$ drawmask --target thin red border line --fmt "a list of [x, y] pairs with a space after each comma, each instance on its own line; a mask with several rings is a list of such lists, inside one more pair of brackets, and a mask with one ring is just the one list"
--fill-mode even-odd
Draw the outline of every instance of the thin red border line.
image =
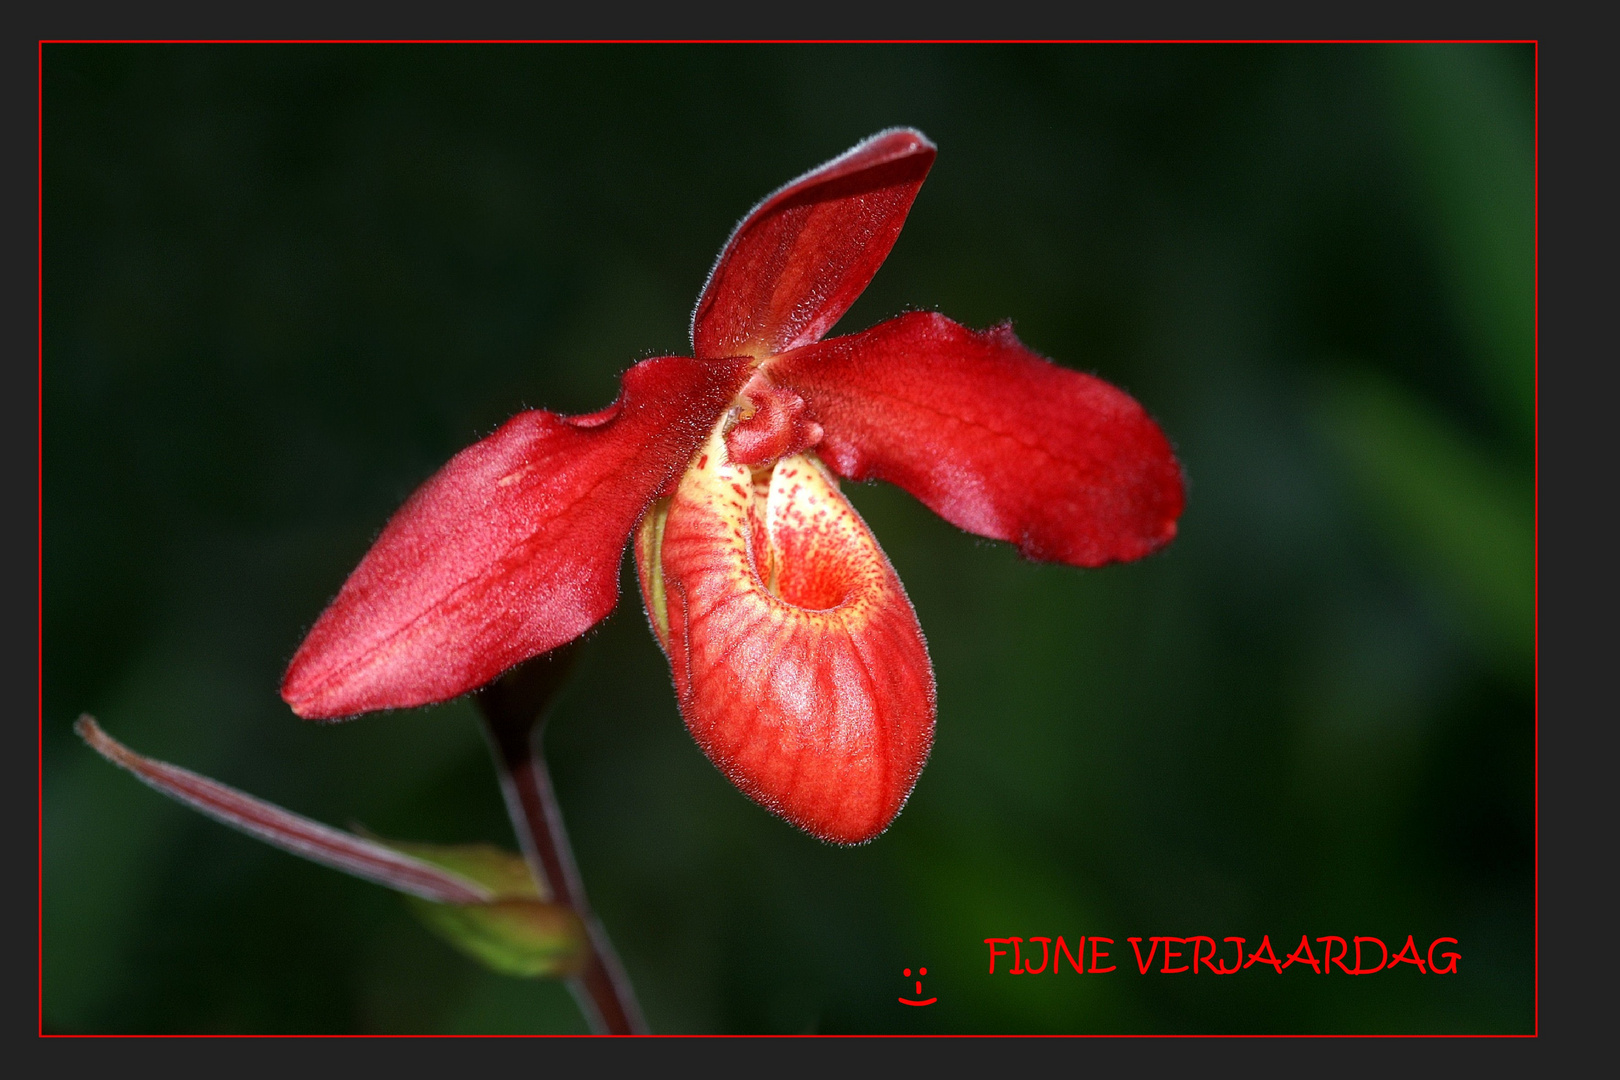
[[36, 161], [37, 257], [36, 447], [37, 554], [36, 633], [37, 716], [36, 735], [38, 867], [37, 888], [37, 1009], [39, 1030], [43, 1033], [43, 41], [37, 48], [37, 157]]
[[[1469, 44], [1528, 44], [1536, 47], [1536, 100], [1534, 100], [1534, 1030], [1530, 1035], [1154, 1035], [1145, 1038], [1536, 1038], [1541, 1033], [1541, 51], [1538, 40], [1481, 40]], [[44, 184], [44, 44], [70, 44], [70, 39], [40, 39], [36, 49], [36, 728], [37, 807], [36, 1019], [44, 1036], [44, 355], [45, 355], [45, 296]], [[144, 44], [294, 44], [264, 39], [262, 42], [153, 40]], [[472, 39], [466, 42], [356, 40], [342, 44], [489, 44]], [[1030, 1038], [1144, 1038], [1138, 1035], [1031, 1035]], [[74, 44], [142, 44], [85, 39]], [[882, 1035], [867, 1038], [940, 1038], [940, 1036]], [[328, 40], [310, 40], [301, 44], [336, 44]], [[773, 44], [826, 44], [826, 42], [773, 42]], [[1213, 39], [1199, 44], [1232, 44]], [[1306, 42], [1268, 42], [1268, 44], [1306, 44]], [[648, 44], [648, 42], [611, 42], [611, 44]], [[710, 42], [710, 44], [747, 44], [747, 42]], [[584, 44], [563, 40], [549, 44]], [[1464, 44], [1464, 42], [1432, 42], [1432, 44]], [[146, 1036], [146, 1038], [178, 1038], [178, 1036]], [[871, 44], [852, 40], [841, 44]], [[1364, 42], [1335, 42], [1335, 44], [1364, 44]], [[559, 1036], [559, 1038], [588, 1038], [588, 1036]], [[946, 1038], [975, 1038], [975, 1036], [946, 1036]], [[355, 1036], [329, 1036], [329, 1038], [355, 1038]], [[491, 1038], [491, 1036], [465, 1036], [465, 1038]], [[755, 1036], [729, 1036], [729, 1038], [755, 1038]]]
[[1540, 849], [1539, 812], [1540, 808], [1539, 729], [1539, 429], [1539, 65], [1539, 44], [1535, 48], [1534, 84], [1534, 175], [1533, 179], [1534, 225], [1534, 292], [1533, 435], [1534, 451], [1533, 474], [1534, 566], [1533, 653], [1534, 737], [1533, 761], [1534, 799], [1533, 982], [1534, 1014], [1533, 1029], [1539, 1036], [1539, 887]]
[[420, 1032], [394, 1036], [367, 1030], [350, 1034], [315, 1031], [306, 1036], [275, 1032], [270, 1035], [150, 1035], [103, 1035], [43, 1035], [56, 1040], [1528, 1040], [1537, 1036], [1520, 1033], [1485, 1033], [1481, 1035], [1412, 1035], [1370, 1035], [1361, 1031], [1339, 1035], [1234, 1035], [1227, 1030], [1207, 1035], [1150, 1031], [1141, 1035], [1103, 1031], [1096, 1033], [1031, 1033], [1008, 1031], [963, 1035], [954, 1031], [936, 1034], [923, 1031], [890, 1031], [886, 1034], [869, 1031], [847, 1035], [701, 1035], [581, 1035], [572, 1031], [558, 1035], [512, 1035], [503, 1032], [486, 1035], [424, 1035]]
[[[44, 44], [492, 44], [481, 40], [436, 43], [429, 40], [373, 40], [293, 42], [289, 40], [195, 40], [153, 40], [149, 42], [104, 40], [40, 39], [36, 51], [37, 158], [36, 163], [37, 264], [36, 385], [36, 580], [36, 682], [39, 723], [36, 730], [37, 814], [37, 919], [36, 1006], [40, 1035], [44, 1035], [44, 424], [44, 266]], [[1535, 458], [1534, 465], [1534, 594], [1534, 683], [1537, 695], [1534, 716], [1534, 820], [1536, 875], [1534, 887], [1534, 1031], [1529, 1035], [1400, 1035], [1396, 1036], [1286, 1035], [1048, 1035], [1029, 1038], [1536, 1038], [1541, 1032], [1541, 694], [1541, 403], [1541, 50], [1537, 39], [1489, 39], [1476, 42], [1425, 42], [1421, 44], [1529, 44], [1536, 48], [1536, 70], [1534, 190], [1534, 258], [1534, 377], [1533, 394]], [[867, 1038], [937, 1038], [941, 1036], [887, 1035]], [[594, 42], [590, 44], [652, 44], [647, 42]], [[830, 42], [770, 42], [774, 44], [826, 44]], [[1356, 39], [1331, 44], [1373, 44]], [[586, 44], [569, 39], [547, 44]], [[1234, 44], [1217, 39], [1196, 44]], [[838, 44], [873, 44], [858, 39]], [[1280, 40], [1266, 44], [1308, 44]], [[711, 44], [747, 44], [751, 42], [707, 42]], [[660, 42], [664, 44], [699, 44], [695, 42]], [[965, 42], [927, 42], [931, 44], [961, 44]], [[147, 1038], [175, 1038], [179, 1036], [143, 1036]], [[947, 1038], [978, 1038], [974, 1036], [943, 1036]], [[65, 1036], [69, 1038], [98, 1038], [94, 1036]], [[591, 1038], [587, 1036], [558, 1036], [562, 1038]], [[1403, 39], [1386, 44], [1409, 44]], [[1094, 44], [1113, 44], [1109, 39]]]
[[1375, 44], [1526, 44], [1539, 46], [1539, 39], [1307, 39], [1220, 39], [1132, 39], [1128, 38], [980, 39], [781, 39], [669, 38], [623, 39], [590, 38], [536, 39], [525, 38], [413, 39], [316, 38], [306, 39], [229, 39], [98, 39], [39, 39], [40, 44], [155, 44], [178, 45], [213, 44], [355, 44], [378, 45], [422, 44], [720, 44], [724, 45], [797, 44], [905, 44], [909, 45], [1004, 44], [1144, 44], [1167, 45], [1192, 44], [1231, 45]]
[[[1534, 591], [1534, 703], [1533, 798], [1534, 829], [1533, 976], [1534, 1018], [1531, 1033], [1363, 1035], [1137, 1035], [1123, 1033], [1024, 1035], [1015, 1038], [1539, 1038], [1541, 1034], [1541, 40], [1537, 39], [1076, 39], [894, 40], [884, 39], [748, 40], [726, 39], [174, 39], [66, 39], [43, 36], [36, 45], [36, 357], [34, 460], [36, 471], [36, 784], [37, 877], [36, 882], [36, 1021], [41, 1038], [267, 1038], [259, 1035], [46, 1035], [45, 1030], [45, 245], [45, 44], [794, 44], [1476, 44], [1531, 45], [1536, 52], [1534, 71], [1534, 317], [1533, 409]], [[978, 1035], [827, 1035], [814, 1038], [986, 1038]], [[289, 1035], [270, 1038], [402, 1038], [394, 1035]], [[529, 1036], [470, 1035], [451, 1038], [600, 1038], [588, 1035]], [[653, 1038], [805, 1038], [801, 1036], [665, 1036]], [[403, 1038], [441, 1038], [445, 1036], [422, 1035]]]

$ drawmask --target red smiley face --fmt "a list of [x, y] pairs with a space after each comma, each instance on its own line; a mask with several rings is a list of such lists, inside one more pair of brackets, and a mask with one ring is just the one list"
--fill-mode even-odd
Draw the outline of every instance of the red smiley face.
[[[933, 1004], [937, 1001], [937, 997], [922, 999], [921, 977], [928, 975], [926, 967], [918, 969], [916, 979], [914, 983], [917, 999], [910, 999], [903, 997], [897, 999], [902, 1004], [913, 1006], [924, 1006]], [[903, 974], [907, 979], [912, 978], [912, 969], [905, 967]]]

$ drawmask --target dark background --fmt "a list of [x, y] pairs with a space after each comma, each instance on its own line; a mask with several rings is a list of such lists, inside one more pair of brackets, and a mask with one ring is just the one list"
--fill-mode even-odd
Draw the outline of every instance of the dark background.
[[[940, 157], [887, 264], [835, 334], [921, 307], [979, 328], [1008, 317], [1036, 350], [1124, 386], [1161, 420], [1190, 478], [1180, 537], [1160, 556], [1095, 572], [1033, 564], [953, 529], [892, 487], [848, 487], [906, 584], [932, 649], [941, 701], [934, 754], [906, 810], [884, 837], [853, 851], [820, 845], [748, 803], [686, 736], [634, 587], [591, 639], [551, 725], [548, 747], [586, 881], [658, 1032], [1528, 1032], [1534, 1024], [1534, 51], [1528, 46], [1079, 47], [73, 46], [44, 47], [44, 1021], [59, 1032], [579, 1031], [584, 1024], [563, 986], [488, 974], [426, 932], [395, 895], [271, 850], [166, 801], [91, 754], [69, 731], [84, 710], [129, 744], [327, 821], [415, 840], [512, 842], [471, 706], [465, 701], [323, 728], [296, 720], [276, 695], [280, 673], [302, 635], [399, 502], [447, 458], [525, 406], [591, 412], [615, 396], [617, 375], [642, 356], [686, 353], [689, 308], [734, 221], [772, 188], [885, 126], [914, 124], [939, 144]], [[1460, 939], [1459, 973], [1137, 975], [1125, 937], [1200, 934], [1294, 947], [1301, 934]], [[1105, 976], [988, 977], [986, 936], [1112, 936], [1121, 970]], [[918, 965], [934, 1007], [898, 1006]]]

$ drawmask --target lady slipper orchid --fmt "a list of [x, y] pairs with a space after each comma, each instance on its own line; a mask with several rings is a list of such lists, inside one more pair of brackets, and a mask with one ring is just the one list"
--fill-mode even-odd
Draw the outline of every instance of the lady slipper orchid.
[[887, 257], [937, 151], [919, 131], [883, 131], [770, 195], [738, 224], [710, 274], [691, 320], [692, 358], [652, 358], [630, 368], [611, 407], [585, 417], [526, 411], [451, 460], [400, 508], [295, 654], [281, 688], [298, 715], [320, 720], [441, 701], [477, 688], [519, 662], [577, 638], [615, 607], [620, 556], [630, 536], [651, 628], [669, 660], [683, 720], [706, 755], [749, 797], [813, 836], [844, 845], [881, 834], [906, 802], [932, 746], [936, 689], [923, 635], [904, 589], [876, 540], [839, 489], [839, 479], [892, 481], [963, 530], [1016, 544], [1026, 557], [1088, 567], [1140, 558], [1171, 540], [1184, 502], [1181, 472], [1165, 435], [1134, 399], [1105, 381], [1057, 366], [1024, 347], [1006, 325], [975, 333], [936, 313], [907, 313], [860, 333], [822, 340]]

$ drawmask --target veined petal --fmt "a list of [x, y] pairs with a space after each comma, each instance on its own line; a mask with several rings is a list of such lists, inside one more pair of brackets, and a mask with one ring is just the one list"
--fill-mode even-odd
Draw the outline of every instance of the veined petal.
[[891, 249], [936, 153], [934, 145], [915, 129], [899, 128], [879, 133], [776, 191], [752, 210], [733, 232], [712, 270], [693, 314], [692, 339], [696, 356], [703, 358], [749, 355], [763, 358], [820, 339], [863, 291]]
[[420, 488], [398, 511], [298, 649], [283, 682], [282, 695], [300, 716], [319, 720], [444, 700], [478, 687], [515, 664], [577, 637], [609, 612], [617, 601], [619, 561], [629, 532], [655, 496], [670, 484], [746, 378], [746, 361], [717, 364], [674, 357], [646, 360], [625, 373], [618, 401], [600, 413], [571, 418], [534, 410], [515, 417], [486, 439], [461, 452]]
[[1185, 499], [1181, 471], [1165, 434], [1132, 397], [1100, 379], [1057, 366], [1026, 348], [1006, 325], [975, 333], [935, 313], [912, 313], [860, 333], [814, 344], [770, 361], [764, 368], [775, 382], [801, 393], [825, 432], [816, 452], [844, 478], [889, 480], [908, 491], [949, 522], [978, 535], [1015, 542], [1027, 558], [1090, 566], [1136, 559], [1172, 540]]
[[659, 506], [638, 535], [638, 559], [652, 622], [670, 657], [680, 708], [688, 728], [707, 756], [750, 798], [812, 835], [839, 844], [861, 843], [883, 832], [907, 800], [930, 750], [935, 712], [933, 673], [914, 611], [886, 557], [832, 478], [811, 454], [794, 455], [777, 463], [767, 483], [756, 484], [750, 468], [728, 462], [723, 438], [717, 429], [667, 506]]

